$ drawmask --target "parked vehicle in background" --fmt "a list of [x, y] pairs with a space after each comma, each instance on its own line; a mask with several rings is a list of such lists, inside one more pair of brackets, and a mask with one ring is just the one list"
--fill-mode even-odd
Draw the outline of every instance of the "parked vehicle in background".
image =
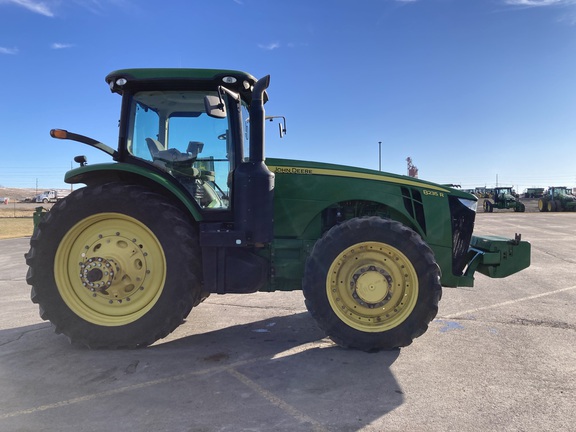
[[485, 199], [483, 206], [485, 212], [492, 212], [494, 208], [501, 209], [514, 209], [515, 212], [525, 212], [525, 206], [519, 199], [517, 195], [512, 187], [495, 187], [492, 201], [488, 198]]
[[528, 188], [524, 190], [523, 194], [523, 198], [539, 198], [543, 196], [545, 189], [543, 188]]
[[493, 195], [494, 191], [493, 189], [484, 187], [476, 187], [475, 190], [474, 195], [478, 197], [479, 198], [489, 198]]
[[70, 194], [70, 191], [52, 190], [47, 190], [38, 195], [34, 198], [34, 202], [39, 203], [47, 203], [51, 202], [53, 203], [64, 198]]
[[542, 197], [538, 200], [538, 208], [540, 212], [572, 211], [576, 211], [576, 197], [571, 193], [571, 189], [564, 186], [551, 186], [546, 191]]

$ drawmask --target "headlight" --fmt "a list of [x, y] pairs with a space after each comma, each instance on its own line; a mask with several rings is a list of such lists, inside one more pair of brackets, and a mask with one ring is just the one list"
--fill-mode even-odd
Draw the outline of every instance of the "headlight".
[[460, 198], [458, 198], [459, 202], [466, 207], [471, 210], [475, 212], [476, 212], [477, 208], [477, 202], [476, 200], [472, 200]]

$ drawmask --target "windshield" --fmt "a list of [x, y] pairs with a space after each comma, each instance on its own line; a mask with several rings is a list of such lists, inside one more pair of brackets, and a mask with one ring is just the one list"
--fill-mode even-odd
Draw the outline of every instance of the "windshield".
[[148, 161], [175, 177], [190, 193], [203, 209], [220, 209], [229, 207], [228, 177], [233, 159], [233, 147], [227, 133], [229, 127], [227, 118], [214, 118], [207, 115], [204, 108], [204, 95], [217, 93], [186, 91], [146, 91], [137, 93], [133, 96], [127, 145], [128, 152], [135, 157]]
[[561, 187], [557, 187], [559, 188], [554, 188], [553, 193], [554, 196], [561, 195], [568, 195], [570, 194], [570, 190], [567, 188]]
[[247, 156], [250, 154], [249, 131], [249, 107], [243, 102], [241, 106], [242, 117], [243, 121], [242, 126], [243, 133], [244, 149], [244, 155], [246, 155], [245, 160], [248, 160]]

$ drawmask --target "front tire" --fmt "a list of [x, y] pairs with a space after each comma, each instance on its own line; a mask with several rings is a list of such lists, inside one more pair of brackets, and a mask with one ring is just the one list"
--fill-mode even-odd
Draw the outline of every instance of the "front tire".
[[352, 219], [332, 228], [315, 245], [306, 263], [303, 287], [307, 307], [321, 329], [335, 342], [344, 347], [370, 351], [375, 351], [406, 346], [426, 331], [431, 320], [436, 316], [441, 295], [440, 272], [432, 251], [418, 234], [398, 222], [377, 217]]
[[200, 301], [201, 259], [197, 233], [185, 214], [161, 196], [138, 186], [110, 183], [105, 185], [79, 189], [60, 201], [42, 218], [31, 239], [31, 249], [26, 255], [28, 267], [27, 281], [32, 287], [32, 300], [39, 305], [41, 318], [52, 322], [57, 332], [65, 334], [72, 342], [92, 348], [132, 348], [149, 345], [173, 331], [189, 313], [193, 305]]

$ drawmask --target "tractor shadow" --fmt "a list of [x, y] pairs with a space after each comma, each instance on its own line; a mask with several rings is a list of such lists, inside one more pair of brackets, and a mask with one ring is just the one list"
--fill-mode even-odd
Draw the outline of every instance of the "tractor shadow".
[[[11, 421], [4, 426], [16, 427], [20, 424], [42, 424], [41, 412], [53, 410], [53, 430], [69, 430], [91, 422], [90, 414], [77, 420], [60, 407], [77, 404], [79, 410], [86, 404], [98, 404], [108, 411], [109, 421], [98, 418], [99, 425], [122, 431], [114, 419], [126, 414], [123, 400], [128, 398], [133, 402], [131, 430], [170, 425], [171, 419], [191, 418], [200, 430], [240, 430], [258, 428], [293, 431], [310, 430], [321, 425], [327, 430], [359, 430], [401, 405], [404, 400], [402, 390], [390, 369], [400, 354], [399, 350], [367, 353], [339, 348], [326, 339], [307, 312], [303, 312], [189, 335], [138, 350], [94, 351], [71, 346], [65, 337], [54, 334], [51, 326], [45, 323], [32, 326], [0, 331], [0, 377], [4, 389], [0, 396], [0, 430], [6, 416]], [[13, 414], [47, 406], [54, 407], [23, 415]], [[138, 411], [163, 413], [151, 420]], [[193, 413], [189, 412], [192, 399], [199, 405]], [[39, 383], [48, 391], [38, 393], [36, 389]], [[178, 428], [175, 422], [172, 430], [195, 430]]]

